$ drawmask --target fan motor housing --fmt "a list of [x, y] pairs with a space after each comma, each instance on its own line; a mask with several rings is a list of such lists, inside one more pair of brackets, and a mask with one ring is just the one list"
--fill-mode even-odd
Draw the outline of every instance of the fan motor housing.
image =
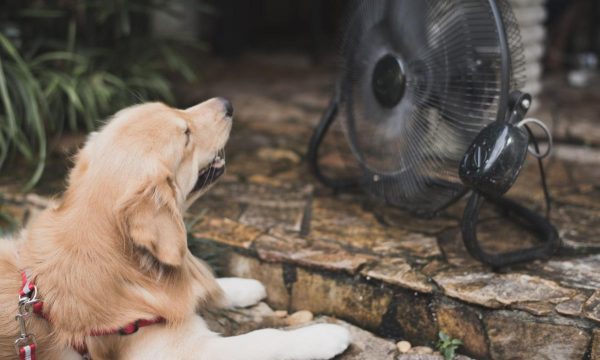
[[378, 102], [385, 108], [393, 108], [400, 102], [404, 94], [406, 85], [404, 69], [401, 61], [396, 56], [388, 54], [379, 59], [375, 66], [372, 75], [372, 85], [373, 93]]
[[524, 130], [509, 123], [502, 123], [494, 122], [482, 130], [468, 149], [459, 167], [459, 176], [466, 185], [490, 196], [500, 196], [510, 189], [516, 180], [521, 170], [526, 157], [529, 141], [529, 136]]

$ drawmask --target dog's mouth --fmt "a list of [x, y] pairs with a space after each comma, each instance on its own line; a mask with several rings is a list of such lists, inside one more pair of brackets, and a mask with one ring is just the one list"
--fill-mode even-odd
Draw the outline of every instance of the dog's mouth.
[[224, 154], [221, 150], [218, 154], [222, 154], [216, 156], [210, 164], [200, 170], [196, 183], [193, 188], [192, 192], [196, 192], [205, 188], [209, 185], [215, 182], [220, 176], [224, 174], [225, 170], [225, 163]]

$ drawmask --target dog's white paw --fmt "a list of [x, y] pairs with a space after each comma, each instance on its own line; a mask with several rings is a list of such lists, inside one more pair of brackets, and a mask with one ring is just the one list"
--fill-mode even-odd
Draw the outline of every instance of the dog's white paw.
[[292, 350], [293, 354], [290, 358], [296, 360], [321, 360], [330, 359], [345, 351], [351, 342], [351, 337], [349, 331], [345, 328], [341, 326], [332, 324], [318, 324], [312, 325], [292, 331], [297, 342]]
[[226, 305], [230, 307], [248, 307], [256, 304], [267, 296], [265, 287], [258, 281], [253, 279], [233, 278], [220, 278], [216, 280], [225, 293], [226, 301]]

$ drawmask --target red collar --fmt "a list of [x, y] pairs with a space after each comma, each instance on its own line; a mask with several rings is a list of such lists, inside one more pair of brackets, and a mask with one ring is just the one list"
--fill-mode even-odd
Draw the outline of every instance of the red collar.
[[[32, 278], [28, 277], [26, 272], [21, 272], [22, 284], [19, 294], [19, 308], [20, 314], [23, 318], [32, 312], [48, 321], [50, 321], [43, 311], [43, 302], [37, 296], [37, 288]], [[140, 328], [165, 322], [164, 317], [156, 317], [151, 319], [139, 319], [127, 324], [120, 328], [108, 329], [94, 331], [88, 336], [123, 335], [130, 335], [136, 333]], [[36, 344], [34, 334], [28, 334], [23, 326], [20, 336], [14, 344], [19, 355], [20, 360], [36, 360]], [[83, 355], [87, 353], [85, 346], [82, 348], [74, 347], [78, 352]], [[21, 313], [22, 309], [25, 313]]]

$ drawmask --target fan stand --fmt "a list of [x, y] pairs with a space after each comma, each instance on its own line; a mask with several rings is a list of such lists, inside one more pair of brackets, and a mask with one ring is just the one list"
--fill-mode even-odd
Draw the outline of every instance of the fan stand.
[[340, 85], [338, 82], [335, 88], [333, 97], [330, 101], [326, 110], [314, 131], [310, 140], [307, 154], [307, 158], [310, 169], [317, 179], [326, 186], [336, 190], [345, 190], [358, 187], [359, 183], [355, 178], [340, 179], [334, 179], [325, 175], [321, 170], [318, 159], [318, 151], [323, 140], [339, 111], [340, 95]]
[[[499, 196], [486, 195], [474, 188], [466, 206], [461, 223], [461, 228], [464, 244], [471, 256], [495, 269], [518, 263], [549, 258], [559, 247], [561, 242], [556, 229], [547, 218], [536, 213], [510, 199]], [[527, 225], [530, 230], [535, 233], [540, 241], [540, 244], [532, 247], [501, 253], [488, 253], [482, 247], [477, 237], [477, 226], [480, 209], [485, 200], [497, 206], [508, 214], [513, 214], [515, 219]], [[307, 158], [310, 169], [320, 182], [337, 191], [358, 187], [360, 182], [353, 178], [339, 179], [334, 179], [327, 176], [322, 172], [318, 159], [318, 151], [322, 142], [334, 120], [338, 116], [340, 97], [339, 87], [336, 87], [336, 91], [312, 136], [310, 140]], [[550, 205], [550, 200], [547, 192], [543, 170], [540, 160], [540, 168], [548, 209]], [[520, 99], [529, 98], [525, 95], [519, 93], [519, 97], [506, 107], [514, 108]], [[518, 112], [518, 117], [507, 121], [513, 122], [522, 118], [525, 113], [512, 111], [513, 116]], [[537, 151], [537, 143], [530, 132], [530, 137]], [[454, 203], [457, 199], [453, 199], [450, 204]]]

